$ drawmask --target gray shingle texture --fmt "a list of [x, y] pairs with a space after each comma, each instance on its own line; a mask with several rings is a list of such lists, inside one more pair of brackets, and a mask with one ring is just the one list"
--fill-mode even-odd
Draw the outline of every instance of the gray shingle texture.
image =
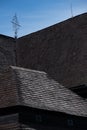
[[[20, 104], [18, 105], [23, 105], [31, 107], [37, 108], [54, 111], [63, 112], [69, 114], [80, 116], [87, 116], [87, 102], [85, 102], [82, 98], [75, 94], [74, 93], [58, 83], [58, 82], [52, 79], [44, 72], [36, 71], [22, 68], [18, 67], [13, 67], [13, 66], [9, 68], [6, 73], [10, 74], [10, 78], [3, 74], [3, 79], [0, 78], [2, 84], [0, 84], [0, 88], [5, 82], [5, 88], [3, 87], [2, 87], [0, 92], [3, 94], [1, 95], [5, 95], [3, 104], [2, 106], [2, 102], [3, 100], [0, 101], [0, 107], [4, 107]], [[8, 92], [5, 94], [5, 92], [6, 87]]]

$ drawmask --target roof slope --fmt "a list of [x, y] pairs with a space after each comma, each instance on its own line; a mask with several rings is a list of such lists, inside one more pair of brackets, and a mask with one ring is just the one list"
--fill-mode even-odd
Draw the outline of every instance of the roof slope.
[[7, 70], [2, 73], [0, 73], [0, 108], [12, 106], [17, 105], [19, 101], [18, 100], [17, 87], [16, 80], [12, 71], [12, 69], [5, 69]]
[[29, 68], [33, 69], [42, 70], [48, 73], [52, 78], [56, 80], [63, 85], [68, 87], [77, 86], [83, 84], [87, 84], [87, 13], [83, 14], [67, 20], [63, 22], [59, 23], [47, 28], [42, 30], [20, 38], [18, 40], [18, 66]]
[[[18, 67], [13, 67], [13, 66], [8, 69], [8, 74], [11, 74], [7, 78], [4, 72], [3, 76], [0, 76], [0, 89], [1, 87], [0, 94], [0, 99], [3, 98], [4, 100], [3, 106], [2, 104], [3, 100], [0, 101], [0, 107], [5, 107], [15, 105], [25, 105], [31, 107], [48, 110], [62, 112], [69, 114], [80, 116], [86, 116], [87, 118], [87, 102], [86, 102], [80, 97], [75, 94], [66, 88], [61, 85], [57, 82], [49, 77], [45, 72], [36, 71], [22, 68]], [[9, 91], [9, 93], [4, 93], [7, 91]], [[2, 77], [4, 78], [2, 80], [1, 77]], [[8, 103], [7, 101], [8, 98]], [[14, 94], [13, 92], [14, 90]], [[1, 95], [2, 93], [2, 97]]]
[[10, 65], [16, 65], [15, 53], [16, 45], [15, 39], [7, 36], [3, 35], [0, 34], [0, 72], [1, 72], [5, 71], [3, 70], [7, 68], [5, 67], [8, 67]]

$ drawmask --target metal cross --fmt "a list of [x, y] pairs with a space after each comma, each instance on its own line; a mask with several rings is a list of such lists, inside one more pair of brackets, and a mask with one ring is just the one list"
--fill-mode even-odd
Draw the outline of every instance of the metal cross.
[[16, 13], [13, 17], [12, 21], [14, 33], [15, 35], [14, 36], [16, 40], [18, 36], [18, 30], [21, 26], [19, 24], [18, 19]]

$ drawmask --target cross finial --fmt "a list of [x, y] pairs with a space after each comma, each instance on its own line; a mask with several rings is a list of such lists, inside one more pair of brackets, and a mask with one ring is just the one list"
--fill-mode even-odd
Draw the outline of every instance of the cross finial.
[[14, 33], [15, 39], [17, 39], [18, 35], [18, 30], [20, 26], [18, 20], [16, 13], [15, 14], [13, 17], [12, 21]]

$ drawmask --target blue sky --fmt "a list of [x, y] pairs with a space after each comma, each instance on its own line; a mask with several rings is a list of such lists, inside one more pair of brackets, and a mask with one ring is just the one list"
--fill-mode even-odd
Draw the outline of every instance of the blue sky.
[[21, 26], [18, 32], [18, 35], [19, 37], [36, 31], [40, 30], [44, 28], [60, 22], [65, 20], [71, 17], [71, 9], [70, 11], [71, 4], [72, 2], [73, 15], [75, 16], [79, 14], [87, 12], [87, 0], [0, 0], [0, 34], [2, 34], [10, 36], [14, 36], [14, 32], [12, 26], [12, 22], [11, 24], [12, 19], [15, 14], [16, 13], [18, 17], [18, 20]]

